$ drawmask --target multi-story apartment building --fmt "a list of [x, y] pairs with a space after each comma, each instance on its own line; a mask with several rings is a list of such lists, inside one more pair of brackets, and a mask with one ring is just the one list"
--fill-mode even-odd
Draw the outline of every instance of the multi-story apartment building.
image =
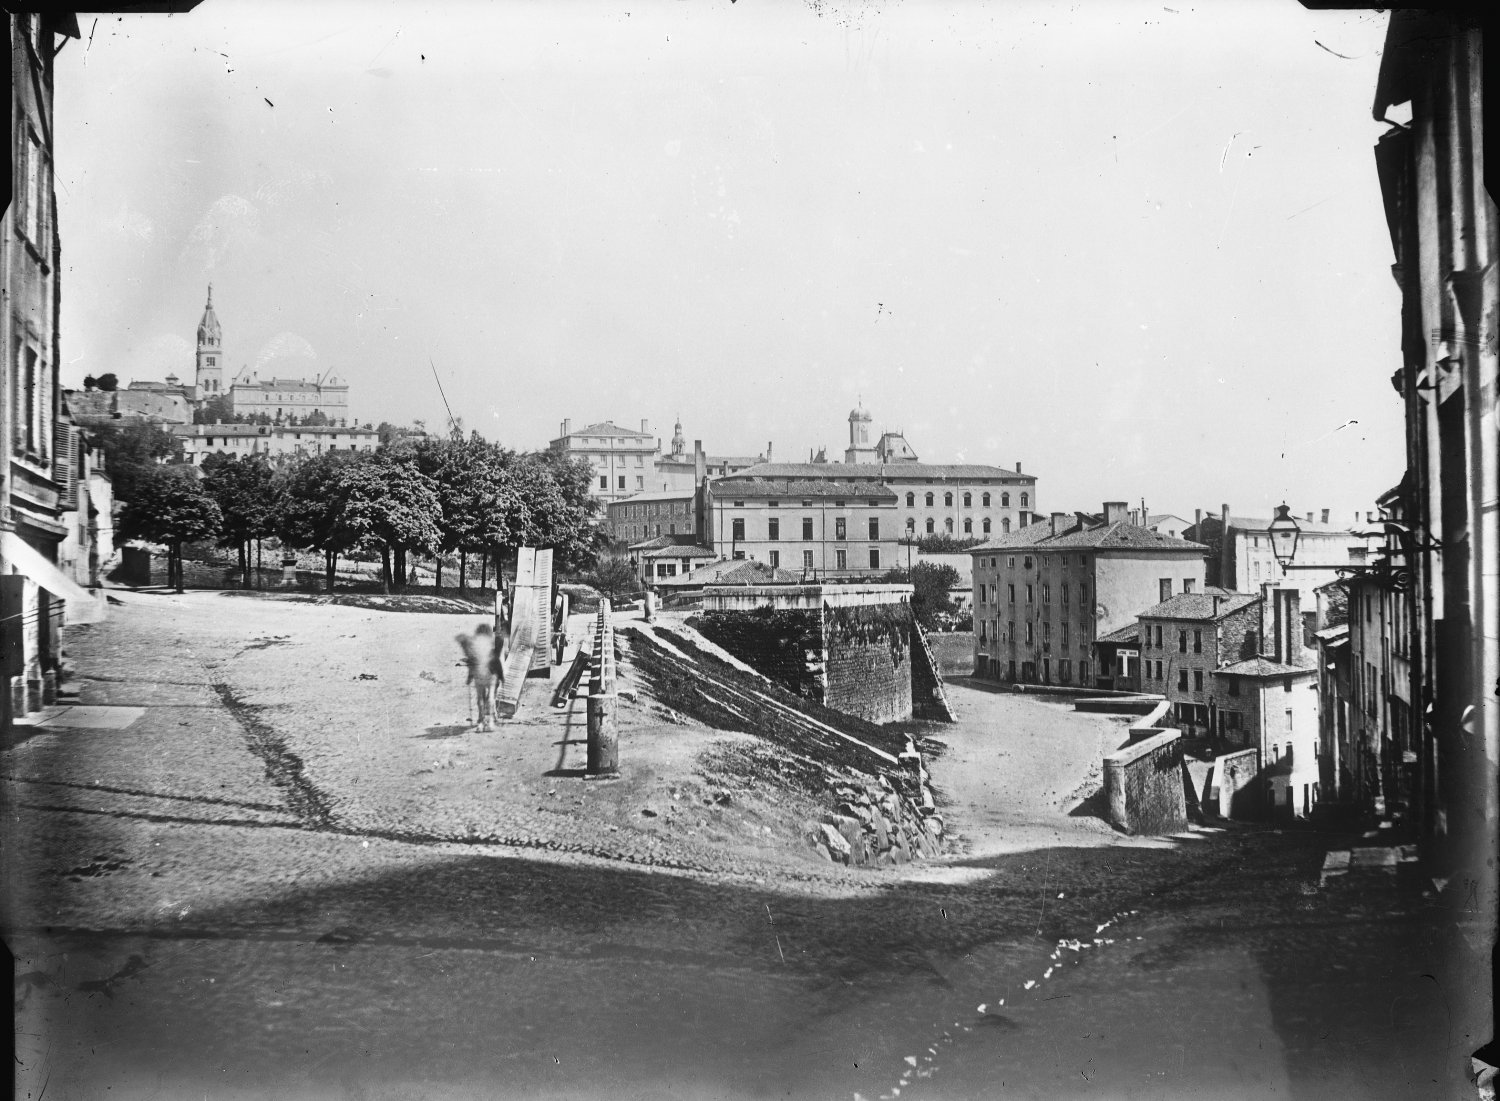
[[1094, 640], [1133, 622], [1140, 611], [1176, 593], [1202, 589], [1205, 547], [1130, 524], [1125, 502], [1106, 502], [1101, 515], [1058, 513], [971, 550], [973, 565], [976, 675], [1012, 682], [1095, 686]]
[[1298, 553], [1298, 571], [1285, 575], [1275, 558], [1269, 533], [1271, 518], [1232, 514], [1224, 504], [1218, 516], [1202, 516], [1184, 531], [1183, 537], [1210, 547], [1207, 573], [1208, 583], [1241, 592], [1257, 592], [1266, 584], [1297, 587], [1303, 608], [1312, 608], [1317, 588], [1338, 579], [1340, 568], [1363, 565], [1376, 538], [1362, 532], [1373, 523], [1373, 514], [1357, 528], [1331, 521], [1331, 509], [1305, 513], [1305, 518], [1297, 520], [1301, 534]]
[[697, 536], [702, 533], [701, 508], [702, 495], [695, 490], [669, 492], [648, 492], [609, 502], [606, 508], [613, 539], [631, 545], [662, 536]]
[[[1500, 514], [1497, 391], [1497, 210], [1486, 179], [1485, 43], [1480, 24], [1444, 9], [1393, 11], [1374, 92], [1373, 115], [1391, 124], [1375, 145], [1375, 159], [1402, 298], [1400, 362], [1391, 379], [1405, 406], [1407, 473], [1401, 492], [1406, 520], [1396, 522], [1392, 574], [1407, 590], [1409, 685], [1405, 740], [1413, 749], [1413, 812], [1431, 873], [1458, 883], [1469, 898], [1495, 899], [1494, 823], [1500, 815], [1496, 769], [1500, 754], [1500, 611]], [[1472, 987], [1481, 1007], [1490, 1004], [1487, 982]], [[1455, 897], [1453, 909], [1477, 911]]]
[[[1260, 598], [1208, 585], [1203, 590], [1180, 593], [1141, 612], [1138, 621], [1141, 691], [1162, 693], [1173, 706], [1174, 724], [1188, 733], [1221, 734], [1221, 722], [1211, 674], [1223, 666], [1259, 654]], [[1225, 737], [1235, 737], [1234, 729], [1223, 730]]]
[[722, 558], [756, 560], [775, 567], [833, 579], [877, 575], [898, 565], [896, 493], [876, 482], [865, 480], [798, 479], [740, 476], [708, 480], [706, 498], [706, 544]]
[[771, 460], [772, 446], [770, 442], [762, 455], [748, 456], [704, 455], [701, 440], [695, 440], [692, 453], [688, 451], [680, 419], [674, 424], [674, 434], [670, 441], [670, 451], [659, 456], [656, 461], [654, 480], [647, 484], [652, 491], [667, 492], [692, 491], [700, 485], [704, 476], [717, 477], [738, 472]]
[[379, 445], [379, 434], [375, 429], [335, 426], [294, 426], [251, 424], [184, 424], [170, 426], [169, 430], [180, 448], [184, 461], [199, 467], [209, 454], [244, 456], [260, 454], [270, 458], [313, 456], [336, 451], [374, 451]]
[[608, 421], [594, 423], [574, 432], [569, 418], [562, 421], [560, 436], [550, 441], [549, 448], [572, 459], [586, 461], [594, 470], [591, 494], [605, 504], [654, 489], [656, 463], [659, 452], [657, 441], [650, 433], [648, 420], [642, 419], [639, 432], [633, 432]]
[[79, 492], [81, 440], [63, 409], [58, 378], [58, 319], [61, 269], [54, 182], [53, 62], [63, 37], [78, 37], [77, 20], [71, 13], [7, 13], [10, 56], [11, 199], [0, 222], [0, 344], [7, 360], [0, 372], [0, 676], [0, 726], [8, 730], [11, 719], [52, 702], [61, 667], [63, 626], [99, 617], [103, 607], [67, 571], [76, 569], [87, 582], [88, 554], [78, 550], [78, 540], [88, 540], [90, 496]]

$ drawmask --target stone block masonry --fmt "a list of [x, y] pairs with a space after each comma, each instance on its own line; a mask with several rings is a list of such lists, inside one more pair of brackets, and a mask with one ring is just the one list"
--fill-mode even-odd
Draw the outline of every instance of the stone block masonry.
[[706, 637], [775, 682], [831, 708], [878, 724], [913, 718], [912, 618], [909, 585], [811, 585], [710, 587], [704, 594], [704, 615], [698, 627]]
[[1182, 750], [1179, 731], [1157, 725], [1171, 706], [1164, 701], [1149, 715], [1131, 726], [1128, 743], [1104, 758], [1104, 778], [1110, 821], [1119, 828], [1133, 834], [1152, 835], [1176, 832], [1187, 827], [1186, 803], [1182, 773]]

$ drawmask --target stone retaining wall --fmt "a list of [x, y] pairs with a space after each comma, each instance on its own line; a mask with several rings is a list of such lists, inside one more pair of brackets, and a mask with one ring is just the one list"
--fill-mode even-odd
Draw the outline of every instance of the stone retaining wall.
[[863, 785], [841, 784], [835, 788], [836, 808], [818, 823], [808, 823], [808, 838], [815, 848], [831, 861], [853, 865], [891, 866], [938, 854], [942, 848], [943, 823], [940, 816], [920, 813], [921, 802], [899, 791], [883, 774], [876, 782]]
[[1259, 750], [1252, 748], [1222, 755], [1217, 757], [1214, 786], [1217, 790], [1217, 813], [1223, 817], [1237, 819], [1255, 819], [1261, 817], [1263, 797], [1257, 778], [1259, 771]]
[[1117, 827], [1132, 834], [1159, 834], [1179, 831], [1187, 827], [1186, 805], [1182, 774], [1182, 753], [1179, 730], [1157, 726], [1169, 710], [1171, 705], [1164, 699], [1149, 715], [1131, 726], [1129, 742], [1103, 759], [1105, 788], [1111, 822]]

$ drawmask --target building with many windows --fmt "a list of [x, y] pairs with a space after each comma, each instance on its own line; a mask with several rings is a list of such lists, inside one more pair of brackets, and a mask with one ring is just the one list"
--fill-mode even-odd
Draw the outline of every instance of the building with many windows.
[[[1173, 706], [1173, 724], [1187, 733], [1220, 734], [1222, 726], [1211, 674], [1223, 666], [1259, 654], [1260, 597], [1206, 585], [1202, 591], [1179, 593], [1141, 612], [1136, 623], [1140, 664], [1139, 691], [1162, 694]], [[1222, 731], [1227, 738], [1237, 737], [1237, 727]]]
[[1176, 593], [1202, 590], [1205, 547], [1130, 524], [1125, 502], [1106, 502], [1101, 515], [1058, 513], [971, 550], [973, 566], [976, 675], [1008, 682], [1095, 686], [1094, 641], [1134, 621], [1140, 611]]
[[259, 454], [271, 459], [313, 456], [336, 451], [374, 451], [379, 445], [379, 433], [373, 429], [338, 426], [299, 426], [232, 423], [174, 425], [169, 428], [185, 461], [197, 468], [209, 454], [221, 454], [244, 457]]
[[703, 530], [700, 516], [702, 495], [695, 491], [647, 492], [609, 502], [605, 509], [614, 541], [635, 544], [662, 536], [698, 536]]
[[1209, 583], [1240, 592], [1258, 592], [1265, 583], [1297, 586], [1303, 605], [1311, 608], [1317, 588], [1337, 579], [1339, 569], [1365, 563], [1373, 539], [1350, 526], [1331, 521], [1331, 510], [1309, 511], [1298, 522], [1301, 533], [1298, 554], [1299, 571], [1284, 575], [1273, 553], [1269, 529], [1271, 518], [1231, 514], [1228, 505], [1223, 505], [1218, 516], [1202, 516], [1183, 532], [1183, 538], [1202, 543], [1211, 549], [1207, 573]]
[[706, 544], [722, 558], [751, 560], [824, 579], [867, 577], [894, 568], [898, 562], [896, 493], [874, 481], [851, 481], [739, 476], [708, 480], [706, 498]]
[[561, 422], [561, 434], [549, 442], [549, 449], [572, 459], [587, 462], [593, 469], [592, 496], [606, 504], [655, 488], [655, 470], [659, 449], [657, 440], [650, 434], [649, 422], [643, 419], [638, 432], [623, 428], [610, 421], [596, 422], [574, 432], [569, 418]]

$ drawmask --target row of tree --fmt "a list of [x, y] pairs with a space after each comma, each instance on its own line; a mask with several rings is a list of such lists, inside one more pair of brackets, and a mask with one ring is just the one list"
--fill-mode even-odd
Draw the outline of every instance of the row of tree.
[[328, 587], [332, 591], [339, 556], [378, 556], [384, 589], [406, 585], [414, 558], [436, 558], [436, 585], [441, 588], [443, 555], [458, 554], [460, 587], [467, 585], [467, 561], [474, 553], [497, 574], [522, 545], [553, 548], [556, 569], [577, 570], [589, 565], [602, 545], [598, 527], [592, 522], [598, 505], [590, 496], [591, 468], [553, 452], [515, 452], [472, 433], [467, 439], [456, 433], [450, 438], [422, 437], [418, 442], [400, 441], [372, 452], [329, 452], [277, 469], [262, 456], [211, 456], [204, 460], [201, 480], [190, 467], [150, 465], [132, 468], [130, 492], [117, 521], [117, 539], [144, 539], [167, 546], [169, 583], [181, 588], [182, 548], [186, 543], [216, 540], [220, 546], [238, 548], [241, 569], [249, 571], [251, 545], [261, 539], [275, 536], [286, 547], [322, 553]]

